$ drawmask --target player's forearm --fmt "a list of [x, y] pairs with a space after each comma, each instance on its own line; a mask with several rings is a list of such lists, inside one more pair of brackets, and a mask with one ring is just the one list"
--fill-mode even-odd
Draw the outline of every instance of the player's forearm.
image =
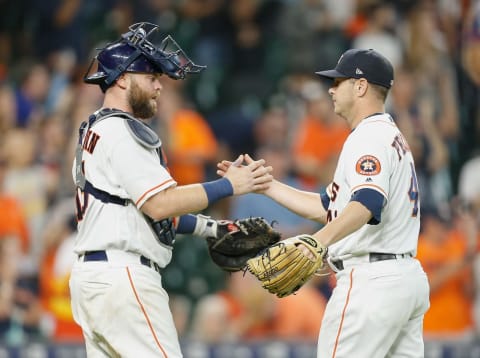
[[205, 191], [200, 184], [193, 184], [191, 185], [180, 186], [173, 188], [169, 188], [158, 193], [149, 198], [141, 208], [143, 212], [155, 220], [159, 220], [171, 217], [179, 216], [187, 213], [200, 211], [206, 208], [208, 204], [208, 199]]
[[141, 210], [153, 219], [158, 220], [183, 215], [188, 213], [201, 211], [211, 204], [223, 198], [233, 195], [233, 187], [228, 179], [223, 178], [215, 181], [198, 184], [193, 184], [166, 189], [154, 195], [146, 201]]
[[326, 211], [324, 208], [319, 194], [311, 192], [299, 190], [293, 187], [280, 182], [276, 180], [274, 180], [267, 191], [264, 192], [264, 194], [291, 211], [302, 217], [322, 223], [326, 223]]
[[352, 201], [347, 205], [342, 213], [336, 218], [330, 222], [314, 235], [323, 245], [328, 246], [344, 238], [354, 232], [358, 230], [363, 226], [368, 223], [372, 216], [371, 212], [364, 206], [360, 202]]

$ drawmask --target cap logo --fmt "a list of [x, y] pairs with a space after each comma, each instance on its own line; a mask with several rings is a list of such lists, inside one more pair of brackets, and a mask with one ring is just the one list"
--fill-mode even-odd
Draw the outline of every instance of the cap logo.
[[344, 54], [342, 54], [337, 62], [337, 65], [340, 64], [340, 63], [342, 60], [344, 56]]
[[359, 75], [363, 75], [364, 73], [361, 69], [357, 68], [356, 67], [355, 74]]

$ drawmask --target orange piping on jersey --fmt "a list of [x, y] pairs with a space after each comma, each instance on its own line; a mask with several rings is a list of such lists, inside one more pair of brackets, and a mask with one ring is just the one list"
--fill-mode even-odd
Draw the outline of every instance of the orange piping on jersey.
[[366, 187], [370, 187], [374, 188], [378, 191], [380, 191], [386, 198], [387, 196], [387, 195], [385, 191], [380, 187], [376, 185], [370, 184], [362, 184], [357, 186], [353, 188], [352, 188], [351, 192], [353, 193], [360, 188]]
[[147, 194], [156, 189], [170, 182], [171, 182], [175, 181], [172, 179], [168, 179], [168, 180], [152, 188], [147, 191], [136, 201], [135, 205], [138, 206], [138, 203], [142, 201], [142, 200]]
[[162, 352], [163, 353], [163, 357], [168, 358], [168, 357], [165, 351], [161, 345], [157, 337], [153, 328], [150, 320], [147, 313], [146, 313], [145, 309], [140, 300], [134, 285], [133, 282], [129, 268], [128, 267], [126, 268], [130, 283], [131, 286], [137, 301], [143, 313], [152, 334], [155, 340], [155, 341]]
[[349, 302], [350, 294], [352, 289], [353, 283], [353, 275], [354, 269], [352, 269], [350, 273], [350, 285], [345, 303], [342, 313], [341, 319], [335, 343], [334, 350], [332, 354], [332, 358], [335, 358], [336, 352], [338, 346], [340, 334], [342, 329], [344, 319], [346, 310]]

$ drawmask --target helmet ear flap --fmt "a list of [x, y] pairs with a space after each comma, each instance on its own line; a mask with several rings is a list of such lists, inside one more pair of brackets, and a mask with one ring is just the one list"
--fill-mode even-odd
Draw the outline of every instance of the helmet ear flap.
[[[85, 73], [83, 79], [84, 82], [88, 84], [94, 84], [99, 85], [103, 93], [107, 90], [110, 85], [106, 85], [105, 79], [108, 75], [102, 70], [101, 69], [101, 64], [98, 60], [97, 56], [95, 56], [91, 61], [86, 72]], [[98, 66], [97, 72], [94, 73], [90, 75], [89, 74], [95, 62], [97, 63], [97, 68]]]
[[90, 75], [89, 74], [95, 62], [97, 62], [97, 66], [100, 67], [100, 63], [99, 63], [96, 55], [91, 61], [84, 75], [83, 79], [85, 83], [92, 84], [99, 84], [99, 81], [104, 79], [103, 78], [107, 76], [99, 69], [98, 70], [98, 71]]

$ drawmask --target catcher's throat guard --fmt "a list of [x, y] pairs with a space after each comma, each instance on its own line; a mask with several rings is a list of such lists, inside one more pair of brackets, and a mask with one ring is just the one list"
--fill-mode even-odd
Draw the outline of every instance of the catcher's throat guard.
[[161, 141], [156, 132], [152, 129], [146, 124], [139, 120], [138, 120], [128, 114], [124, 117], [126, 126], [128, 130], [134, 139], [143, 146], [152, 149], [156, 149], [161, 147]]

